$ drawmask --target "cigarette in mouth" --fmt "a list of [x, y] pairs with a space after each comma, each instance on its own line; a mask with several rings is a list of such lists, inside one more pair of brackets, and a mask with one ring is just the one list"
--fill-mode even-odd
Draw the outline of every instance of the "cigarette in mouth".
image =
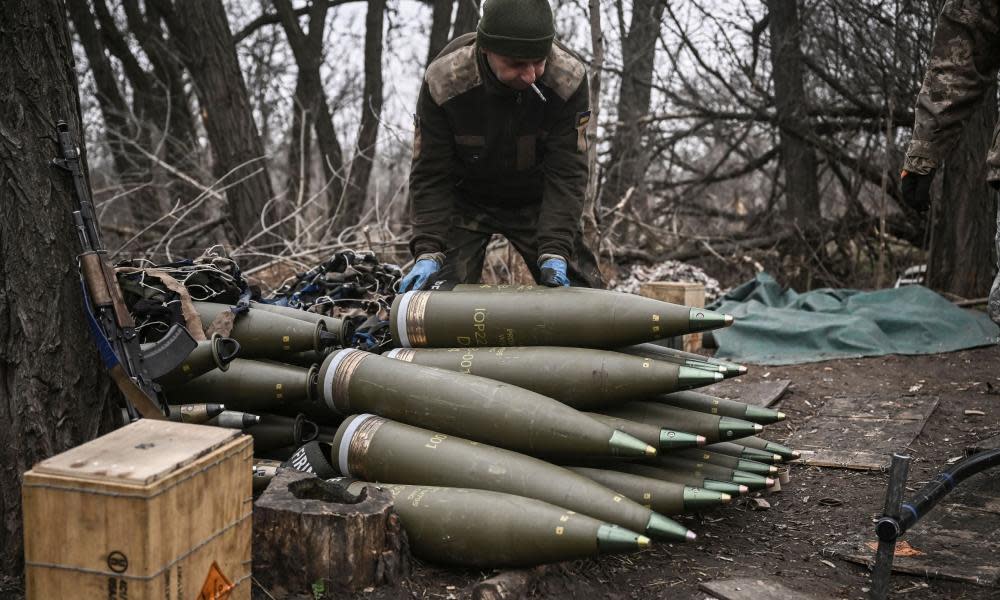
[[540, 89], [533, 83], [529, 85], [533, 91], [534, 91], [543, 102], [544, 102], [548, 101]]

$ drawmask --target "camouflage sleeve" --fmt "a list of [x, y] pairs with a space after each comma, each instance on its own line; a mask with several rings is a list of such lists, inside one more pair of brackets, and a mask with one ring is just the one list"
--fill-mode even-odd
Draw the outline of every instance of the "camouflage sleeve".
[[939, 18], [927, 71], [916, 102], [914, 130], [903, 167], [907, 171], [924, 174], [937, 167], [957, 142], [964, 124], [978, 105], [987, 89], [995, 82], [1000, 64], [1000, 4], [995, 0], [947, 0]]
[[556, 254], [569, 259], [573, 256], [574, 240], [579, 234], [581, 217], [588, 177], [586, 126], [590, 116], [589, 105], [589, 86], [585, 75], [576, 91], [568, 98], [545, 141], [545, 152], [542, 167], [544, 175], [543, 196], [538, 228], [538, 254]]
[[413, 153], [409, 183], [412, 211], [411, 217], [413, 234], [410, 244], [410, 249], [414, 256], [445, 251], [446, 239], [455, 202], [454, 155], [454, 138], [445, 112], [431, 97], [428, 85], [425, 80], [420, 89], [417, 107]]

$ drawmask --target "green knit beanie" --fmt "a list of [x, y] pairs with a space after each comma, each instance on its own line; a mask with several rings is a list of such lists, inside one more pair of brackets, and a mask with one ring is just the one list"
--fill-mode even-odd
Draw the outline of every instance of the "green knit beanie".
[[477, 41], [480, 47], [502, 55], [520, 59], [544, 58], [549, 54], [554, 36], [554, 18], [548, 0], [484, 0], [483, 13], [477, 29]]

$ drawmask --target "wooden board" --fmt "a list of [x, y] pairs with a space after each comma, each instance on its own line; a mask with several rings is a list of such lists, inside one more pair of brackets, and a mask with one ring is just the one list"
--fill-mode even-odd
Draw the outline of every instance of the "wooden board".
[[790, 386], [791, 380], [779, 380], [750, 383], [744, 383], [737, 380], [730, 380], [711, 385], [696, 391], [719, 397], [738, 401], [762, 407], [769, 407], [778, 402]]
[[937, 396], [880, 397], [876, 396], [840, 396], [827, 399], [816, 415], [803, 422], [785, 444], [802, 452], [802, 457], [798, 463], [816, 466], [865, 470], [881, 470], [888, 467], [891, 453], [907, 448], [918, 435], [938, 404]]
[[[1000, 470], [993, 469], [966, 480], [900, 539], [893, 565], [893, 571], [923, 576], [960, 581], [986, 586], [994, 586], [1000, 583], [1000, 565], [995, 558], [1000, 552]], [[855, 535], [824, 550], [823, 554], [871, 566], [877, 545], [874, 532], [870, 529], [863, 534]]]
[[143, 419], [99, 438], [42, 461], [33, 467], [34, 472], [86, 480], [111, 482], [115, 485], [146, 486], [172, 473], [241, 435], [239, 430], [147, 419]]
[[725, 580], [716, 580], [700, 583], [699, 588], [718, 600], [787, 600], [793, 598], [801, 600], [818, 600], [816, 597], [802, 592], [793, 590], [776, 581], [750, 578], [737, 578]]
[[978, 441], [971, 445], [969, 451], [974, 453], [988, 450], [1000, 448], [1000, 435], [997, 435]]

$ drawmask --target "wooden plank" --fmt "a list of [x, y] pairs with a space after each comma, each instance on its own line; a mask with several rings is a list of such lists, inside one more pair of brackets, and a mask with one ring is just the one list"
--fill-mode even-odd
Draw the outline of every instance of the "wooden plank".
[[143, 419], [39, 463], [33, 467], [33, 472], [94, 481], [112, 482], [116, 485], [148, 485], [205, 455], [242, 434], [239, 430], [195, 425], [158, 420]]
[[[993, 558], [1000, 554], [1000, 515], [997, 505], [1000, 494], [1000, 474], [994, 470], [976, 476], [962, 483], [913, 528], [904, 535], [898, 546], [893, 565], [894, 571], [922, 576], [965, 582], [985, 586], [994, 586], [1000, 583], [1000, 564]], [[868, 527], [864, 534], [852, 536], [822, 551], [824, 555], [837, 557], [861, 564], [871, 565], [877, 545], [873, 531]]]
[[995, 468], [975, 475], [961, 484], [954, 491], [950, 493], [944, 501], [950, 504], [960, 504], [971, 509], [1000, 515], [1000, 469]]
[[[976, 560], [975, 555], [970, 556], [965, 548], [940, 548], [930, 553], [916, 546], [916, 555], [909, 556], [896, 554], [893, 561], [893, 572], [962, 582], [985, 586], [995, 586], [1000, 579], [1000, 565], [990, 564], [989, 555], [980, 554], [980, 560]], [[864, 541], [857, 540], [840, 544], [831, 549], [825, 549], [822, 554], [872, 567], [875, 553], [871, 544], [877, 544], [872, 533], [872, 539]]]
[[840, 451], [824, 449], [814, 450], [799, 449], [802, 456], [796, 463], [822, 467], [880, 471], [889, 467], [889, 455], [860, 451]]
[[730, 380], [711, 385], [696, 391], [719, 397], [738, 401], [762, 407], [769, 407], [776, 403], [784, 394], [792, 382], [789, 380], [780, 380], [749, 383], [744, 383], [737, 380]]
[[826, 400], [819, 412], [825, 416], [835, 416], [863, 418], [903, 420], [924, 420], [930, 416], [937, 404], [937, 398], [933, 396], [909, 396], [889, 398], [880, 398], [876, 396], [836, 396]]
[[803, 423], [789, 438], [787, 445], [799, 449], [851, 451], [855, 450], [876, 453], [886, 453], [906, 446], [917, 436], [922, 428], [924, 421], [861, 419], [817, 415]]
[[1000, 448], [1000, 434], [975, 442], [970, 448], [970, 452], [980, 452], [982, 451]]
[[822, 407], [817, 415], [804, 422], [789, 438], [787, 444], [803, 453], [800, 463], [816, 466], [865, 470], [879, 470], [889, 467], [889, 456], [892, 452], [910, 445], [922, 430], [927, 419], [937, 407], [938, 398], [933, 396], [919, 398], [910, 397], [881, 401], [876, 397], [843, 397], [831, 399]]
[[716, 580], [700, 583], [699, 588], [719, 600], [786, 600], [790, 598], [805, 600], [813, 600], [817, 597], [789, 588], [776, 581], [751, 578], [736, 578], [725, 580]]

